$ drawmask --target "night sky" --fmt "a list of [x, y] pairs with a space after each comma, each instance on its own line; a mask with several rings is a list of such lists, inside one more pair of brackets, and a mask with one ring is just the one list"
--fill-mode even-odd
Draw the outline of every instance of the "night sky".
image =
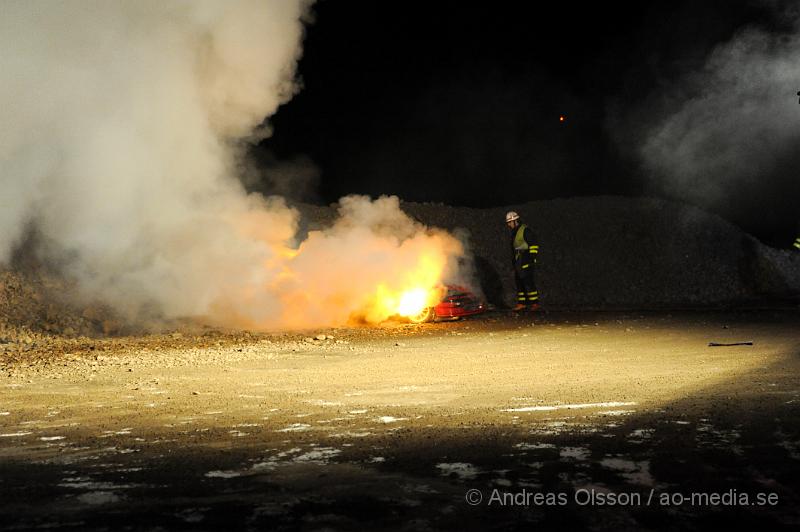
[[[605, 194], [667, 196], [648, 188], [638, 164], [621, 147], [609, 130], [617, 113], [627, 118], [657, 87], [702, 66], [710, 51], [747, 25], [779, 31], [783, 28], [769, 2], [714, 0], [635, 2], [560, 2], [346, 1], [318, 0], [298, 67], [303, 89], [270, 120], [275, 133], [253, 151], [264, 168], [287, 163], [295, 165], [297, 180], [288, 192], [300, 199], [327, 204], [346, 194], [398, 194], [403, 200], [480, 207], [487, 207], [562, 197]], [[718, 212], [764, 240], [777, 242], [795, 230], [786, 198], [767, 207], [778, 214], [767, 222], [753, 214], [762, 206], [747, 205], [739, 211]], [[276, 192], [288, 193], [285, 183]]]

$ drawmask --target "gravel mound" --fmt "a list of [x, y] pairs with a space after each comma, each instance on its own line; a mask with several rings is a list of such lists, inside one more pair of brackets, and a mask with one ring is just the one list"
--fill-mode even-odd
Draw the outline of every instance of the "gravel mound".
[[[532, 202], [508, 207], [485, 209], [453, 207], [440, 204], [400, 203], [404, 211], [423, 224], [453, 231], [465, 239], [473, 256], [476, 290], [482, 291], [488, 301], [499, 307], [508, 307], [515, 292], [504, 213], [511, 208], [520, 213], [522, 220], [533, 228], [541, 243], [536, 279], [544, 306], [555, 309], [666, 308], [753, 304], [798, 301], [800, 293], [800, 252], [770, 248], [721, 218], [690, 206], [662, 200], [615, 197], [594, 197]], [[138, 324], [135, 331], [103, 306], [70, 304], [68, 284], [36, 268], [0, 269], [0, 352], [33, 345], [52, 335], [75, 338], [128, 334], [165, 327]], [[296, 206], [303, 214], [299, 235], [330, 225], [336, 219], [336, 208], [301, 204]]]
[[[404, 212], [426, 225], [439, 227], [465, 235], [473, 255], [477, 283], [489, 302], [502, 307], [509, 306], [515, 291], [510, 261], [509, 238], [503, 218], [507, 210], [517, 210], [524, 222], [533, 228], [541, 243], [536, 276], [542, 304], [550, 308], [669, 308], [774, 303], [797, 299], [800, 294], [800, 252], [769, 248], [720, 217], [685, 204], [657, 199], [602, 196], [541, 201], [490, 209], [452, 207], [441, 204], [401, 203]], [[328, 225], [335, 216], [335, 208], [300, 205], [308, 230]]]
[[12, 350], [28, 350], [42, 344], [54, 335], [70, 338], [86, 338], [113, 335], [132, 331], [111, 309], [99, 304], [77, 304], [70, 284], [58, 276], [35, 268], [0, 269], [0, 353]]

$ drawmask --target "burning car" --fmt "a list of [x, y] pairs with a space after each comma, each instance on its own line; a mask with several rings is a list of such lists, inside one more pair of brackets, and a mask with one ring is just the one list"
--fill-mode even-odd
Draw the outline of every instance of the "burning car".
[[444, 285], [441, 290], [443, 295], [438, 303], [432, 306], [425, 306], [422, 310], [417, 313], [406, 316], [408, 320], [414, 323], [420, 323], [432, 321], [439, 319], [452, 319], [479, 314], [486, 311], [486, 304], [468, 289], [462, 286], [454, 285]]

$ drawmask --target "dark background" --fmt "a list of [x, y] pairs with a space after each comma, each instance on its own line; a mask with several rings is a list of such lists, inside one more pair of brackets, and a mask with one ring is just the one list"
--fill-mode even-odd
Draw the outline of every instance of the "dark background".
[[[656, 88], [702, 65], [714, 46], [729, 39], [740, 28], [751, 25], [777, 30], [781, 26], [771, 2], [716, 0], [584, 3], [413, 1], [366, 1], [318, 0], [313, 9], [313, 21], [308, 27], [298, 73], [303, 89], [270, 120], [275, 134], [252, 150], [267, 175], [273, 168], [284, 182], [278, 186], [267, 178], [261, 189], [327, 205], [345, 194], [398, 194], [403, 200], [485, 208], [559, 197], [606, 194], [664, 196], [646, 186], [639, 165], [614, 143], [610, 124], [642, 101]], [[768, 243], [783, 245], [794, 237], [796, 218], [784, 196], [778, 210], [775, 205], [746, 205], [737, 212], [717, 212]], [[769, 221], [755, 215], [761, 207], [774, 212]], [[770, 203], [769, 194], [762, 194], [757, 201]]]

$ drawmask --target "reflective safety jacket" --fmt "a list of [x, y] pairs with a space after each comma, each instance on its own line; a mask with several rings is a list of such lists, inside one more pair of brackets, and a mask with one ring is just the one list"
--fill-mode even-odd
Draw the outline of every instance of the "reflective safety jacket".
[[800, 236], [798, 236], [795, 240], [793, 244], [794, 247], [798, 250], [800, 250]]
[[514, 267], [521, 273], [530, 268], [535, 263], [539, 250], [539, 246], [532, 230], [526, 224], [520, 224], [517, 228], [511, 231], [512, 236], [511, 241], [513, 261]]

